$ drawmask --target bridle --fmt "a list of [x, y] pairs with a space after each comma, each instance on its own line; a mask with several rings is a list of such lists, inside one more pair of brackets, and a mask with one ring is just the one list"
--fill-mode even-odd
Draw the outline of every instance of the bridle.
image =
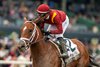
[[[32, 46], [28, 44], [32, 44], [36, 42], [39, 37], [39, 32], [38, 31], [35, 23], [32, 23], [32, 21], [27, 21], [24, 23], [31, 22], [34, 26], [34, 30], [33, 28], [32, 35], [28, 38], [22, 37], [19, 39], [25, 43], [25, 47], [27, 47]], [[28, 41], [28, 43], [25, 42]], [[37, 33], [38, 34], [36, 34], [36, 33]], [[35, 37], [36, 36], [36, 39]]]

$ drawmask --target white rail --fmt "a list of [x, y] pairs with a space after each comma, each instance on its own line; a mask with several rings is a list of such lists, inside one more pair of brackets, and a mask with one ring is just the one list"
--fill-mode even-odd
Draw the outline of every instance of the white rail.
[[0, 64], [29, 64], [29, 65], [33, 63], [29, 61], [14, 61], [10, 60], [12, 61], [8, 60], [10, 61], [6, 60], [8, 61], [4, 60], [0, 60]]

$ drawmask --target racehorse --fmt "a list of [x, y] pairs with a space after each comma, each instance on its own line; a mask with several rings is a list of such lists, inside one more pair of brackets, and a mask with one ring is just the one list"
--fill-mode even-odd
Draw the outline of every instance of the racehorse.
[[[36, 23], [33, 22], [35, 21], [29, 21], [26, 19], [24, 19], [24, 23], [22, 27], [21, 28], [21, 32], [20, 36], [21, 35], [18, 47], [20, 51], [24, 52], [24, 51], [30, 47], [30, 49], [32, 60], [32, 66], [35, 67], [62, 67], [62, 59], [58, 56], [60, 56], [59, 50], [53, 45], [56, 44], [52, 41], [47, 40], [45, 39], [45, 35], [43, 34], [41, 30]], [[72, 42], [76, 44], [78, 49], [80, 53], [80, 58], [76, 60], [73, 61], [65, 66], [66, 67], [88, 67], [90, 59], [89, 54], [87, 49], [83, 43], [76, 39], [71, 39]]]

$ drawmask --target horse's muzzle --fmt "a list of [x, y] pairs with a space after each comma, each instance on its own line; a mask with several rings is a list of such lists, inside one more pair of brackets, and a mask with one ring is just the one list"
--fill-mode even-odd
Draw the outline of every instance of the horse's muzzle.
[[26, 52], [24, 51], [28, 49], [28, 47], [24, 41], [22, 40], [19, 41], [18, 50], [21, 52]]

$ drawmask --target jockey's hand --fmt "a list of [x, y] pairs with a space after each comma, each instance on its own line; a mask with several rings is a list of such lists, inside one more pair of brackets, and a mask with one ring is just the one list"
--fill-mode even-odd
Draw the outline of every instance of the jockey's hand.
[[46, 35], [50, 35], [50, 32], [48, 31], [43, 33]]

